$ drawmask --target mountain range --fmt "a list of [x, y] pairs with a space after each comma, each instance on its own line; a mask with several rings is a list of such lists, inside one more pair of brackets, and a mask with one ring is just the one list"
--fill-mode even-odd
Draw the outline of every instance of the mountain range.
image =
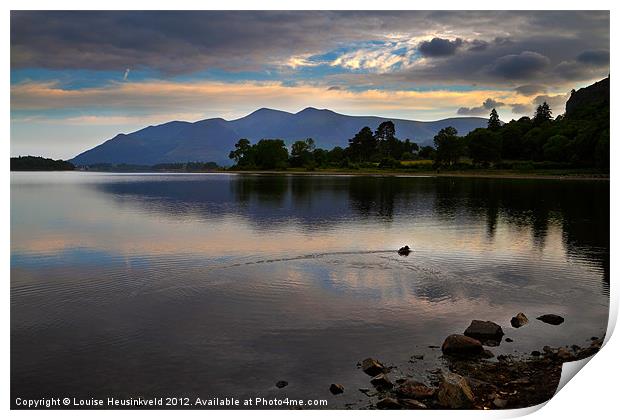
[[200, 161], [205, 162], [211, 161], [223, 165], [231, 164], [228, 155], [240, 138], [246, 138], [254, 142], [264, 138], [277, 138], [285, 140], [288, 145], [299, 139], [314, 138], [317, 147], [330, 149], [336, 146], [346, 147], [349, 141], [362, 127], [367, 126], [374, 130], [381, 122], [389, 120], [394, 121], [397, 138], [408, 139], [422, 145], [430, 144], [435, 134], [444, 127], [452, 126], [462, 135], [478, 127], [487, 127], [487, 118], [469, 117], [451, 118], [428, 122], [370, 116], [348, 116], [325, 109], [318, 109], [309, 107], [297, 113], [292, 113], [265, 108], [260, 109], [244, 117], [230, 121], [220, 118], [212, 118], [194, 122], [174, 121], [155, 126], [150, 126], [128, 134], [119, 134], [99, 145], [76, 156], [70, 161], [76, 165], [90, 165], [99, 163], [151, 165], [161, 163]]

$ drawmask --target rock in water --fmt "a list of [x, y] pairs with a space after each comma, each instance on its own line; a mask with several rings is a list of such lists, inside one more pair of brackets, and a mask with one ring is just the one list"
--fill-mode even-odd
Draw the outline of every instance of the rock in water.
[[564, 322], [564, 318], [558, 315], [552, 314], [548, 314], [537, 317], [537, 319], [543, 322], [553, 325], [559, 325], [563, 323]]
[[493, 322], [489, 321], [473, 320], [468, 328], [465, 330], [464, 335], [481, 341], [486, 340], [490, 340], [497, 341], [501, 342], [502, 337], [504, 334], [502, 328], [497, 324]]
[[364, 394], [369, 397], [373, 397], [377, 395], [378, 393], [375, 391], [371, 391], [370, 389], [366, 388], [359, 388], [359, 391], [363, 393]]
[[556, 357], [562, 360], [567, 361], [573, 358], [571, 354], [566, 348], [562, 347], [561, 347], [557, 350]]
[[480, 357], [487, 359], [489, 359], [495, 357], [495, 355], [489, 350], [485, 349], [481, 352]]
[[474, 401], [474, 395], [466, 379], [459, 375], [452, 373], [447, 373], [443, 376], [437, 395], [438, 401], [442, 406], [455, 409], [464, 408], [470, 408]]
[[496, 397], [493, 401], [493, 405], [497, 408], [504, 409], [502, 408], [506, 408], [508, 401], [509, 400], [498, 398], [500, 397]]
[[393, 388], [393, 384], [390, 380], [385, 374], [382, 373], [372, 378], [370, 382], [374, 386], [379, 390], [384, 390]]
[[340, 384], [336, 384], [334, 383], [332, 384], [331, 384], [329, 389], [331, 393], [335, 395], [340, 394], [342, 394], [344, 391], [344, 386]]
[[366, 358], [368, 359], [363, 360], [361, 365], [364, 372], [370, 376], [375, 376], [386, 371], [385, 367], [382, 363], [375, 359], [371, 358]]
[[473, 338], [457, 334], [453, 334], [446, 338], [442, 346], [442, 351], [444, 354], [458, 356], [476, 356], [481, 354], [483, 350], [481, 342]]
[[511, 319], [511, 325], [515, 328], [519, 328], [524, 325], [528, 323], [528, 318], [521, 312]]
[[404, 256], [408, 256], [411, 251], [411, 250], [408, 245], [405, 245], [398, 250], [398, 254]]
[[379, 409], [400, 409], [403, 407], [398, 401], [398, 400], [388, 397], [385, 398], [377, 402], [376, 407]]
[[276, 383], [276, 387], [279, 388], [283, 388], [287, 386], [289, 382], [281, 380]]
[[413, 409], [426, 409], [427, 407], [426, 405], [421, 402], [414, 399], [399, 399], [399, 402], [405, 406], [406, 408]]
[[432, 397], [435, 393], [435, 389], [429, 387], [419, 382], [414, 381], [410, 380], [407, 380], [399, 386], [396, 390], [396, 392], [403, 397], [411, 399], [423, 399]]

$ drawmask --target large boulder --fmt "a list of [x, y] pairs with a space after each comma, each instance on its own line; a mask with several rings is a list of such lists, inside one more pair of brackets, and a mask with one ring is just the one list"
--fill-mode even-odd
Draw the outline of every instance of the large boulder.
[[379, 409], [402, 409], [403, 405], [397, 400], [393, 398], [387, 397], [382, 399], [377, 402], [376, 407]]
[[564, 322], [564, 318], [558, 315], [552, 314], [548, 314], [537, 317], [537, 319], [543, 322], [553, 325], [559, 325], [563, 323]]
[[375, 359], [371, 358], [368, 358], [362, 361], [361, 366], [363, 371], [370, 376], [375, 376], [381, 373], [386, 373], [386, 368], [382, 363]]
[[370, 382], [373, 386], [379, 390], [385, 390], [390, 389], [393, 387], [393, 383], [391, 381], [385, 374], [382, 373], [372, 378]]
[[481, 342], [473, 338], [464, 335], [454, 334], [446, 338], [441, 348], [443, 353], [447, 355], [460, 356], [479, 356], [484, 350]]
[[521, 312], [511, 319], [511, 325], [515, 328], [519, 328], [523, 326], [529, 322], [528, 318]]
[[467, 380], [462, 376], [452, 373], [445, 373], [443, 377], [437, 393], [437, 397], [439, 402], [442, 406], [454, 409], [469, 408], [473, 405], [474, 400], [474, 396]]
[[465, 330], [464, 335], [482, 341], [486, 341], [488, 340], [500, 342], [504, 334], [502, 328], [497, 324], [493, 322], [489, 321], [473, 320], [468, 328]]

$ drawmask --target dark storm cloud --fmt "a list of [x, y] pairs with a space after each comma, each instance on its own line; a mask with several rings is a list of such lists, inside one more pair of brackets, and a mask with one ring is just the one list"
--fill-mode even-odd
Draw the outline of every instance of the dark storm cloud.
[[[552, 84], [607, 76], [603, 50], [609, 50], [609, 11], [540, 11], [532, 12], [488, 11], [452, 12], [448, 11], [372, 12], [338, 11], [296, 12], [262, 11], [231, 12], [225, 11], [131, 12], [127, 11], [35, 12], [11, 12], [11, 69], [28, 68], [110, 70], [118, 71], [147, 69], [166, 74], [189, 74], [215, 68], [227, 70], [271, 71], [285, 65], [291, 57], [327, 54], [343, 46], [351, 50], [364, 43], [377, 41], [388, 42], [394, 33], [403, 34], [404, 40], [435, 37], [418, 45], [427, 62], [421, 67], [402, 65], [382, 74], [360, 74], [342, 69], [337, 81], [324, 76], [326, 86], [363, 80], [371, 85], [418, 83], [478, 83], [515, 84]], [[439, 36], [447, 29], [455, 36], [450, 39]], [[580, 72], [575, 63], [580, 63], [589, 70]]]
[[438, 38], [434, 38], [429, 41], [423, 41], [418, 45], [418, 49], [422, 55], [429, 57], [434, 57], [449, 56], [455, 54], [457, 49], [463, 44], [463, 40], [459, 38], [453, 40]]
[[550, 64], [550, 59], [540, 53], [529, 51], [524, 51], [518, 54], [511, 54], [498, 58], [493, 64], [490, 69], [491, 74], [507, 79], [514, 79], [516, 80], [529, 78], [538, 74]]
[[544, 93], [548, 90], [545, 86], [537, 84], [526, 84], [528, 85], [524, 85], [516, 87], [515, 90], [518, 93], [525, 96], [530, 96], [539, 93]]
[[577, 61], [585, 64], [599, 66], [604, 66], [609, 64], [610, 54], [608, 50], [592, 50], [588, 51], [585, 51], [577, 56]]
[[488, 114], [492, 109], [501, 107], [505, 105], [505, 103], [495, 100], [491, 98], [487, 98], [480, 107], [462, 107], [457, 110], [457, 115], [479, 115]]
[[489, 47], [489, 43], [487, 41], [475, 39], [476, 40], [474, 40], [470, 42], [470, 47], [467, 49], [470, 51], [482, 51], [488, 48]]

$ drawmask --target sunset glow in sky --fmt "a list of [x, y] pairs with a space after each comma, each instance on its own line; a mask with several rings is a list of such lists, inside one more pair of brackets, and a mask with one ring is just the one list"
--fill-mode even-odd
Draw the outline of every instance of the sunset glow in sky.
[[11, 12], [11, 156], [30, 154], [67, 159], [118, 134], [173, 120], [194, 121], [214, 117], [236, 119], [264, 106], [294, 112], [310, 106], [352, 115], [371, 115], [418, 120], [431, 120], [459, 116], [485, 116], [495, 107], [504, 121], [532, 114], [536, 105], [547, 100], [556, 115], [564, 112], [564, 104], [571, 89], [582, 87], [609, 75], [609, 12], [480, 12], [124, 12]]

